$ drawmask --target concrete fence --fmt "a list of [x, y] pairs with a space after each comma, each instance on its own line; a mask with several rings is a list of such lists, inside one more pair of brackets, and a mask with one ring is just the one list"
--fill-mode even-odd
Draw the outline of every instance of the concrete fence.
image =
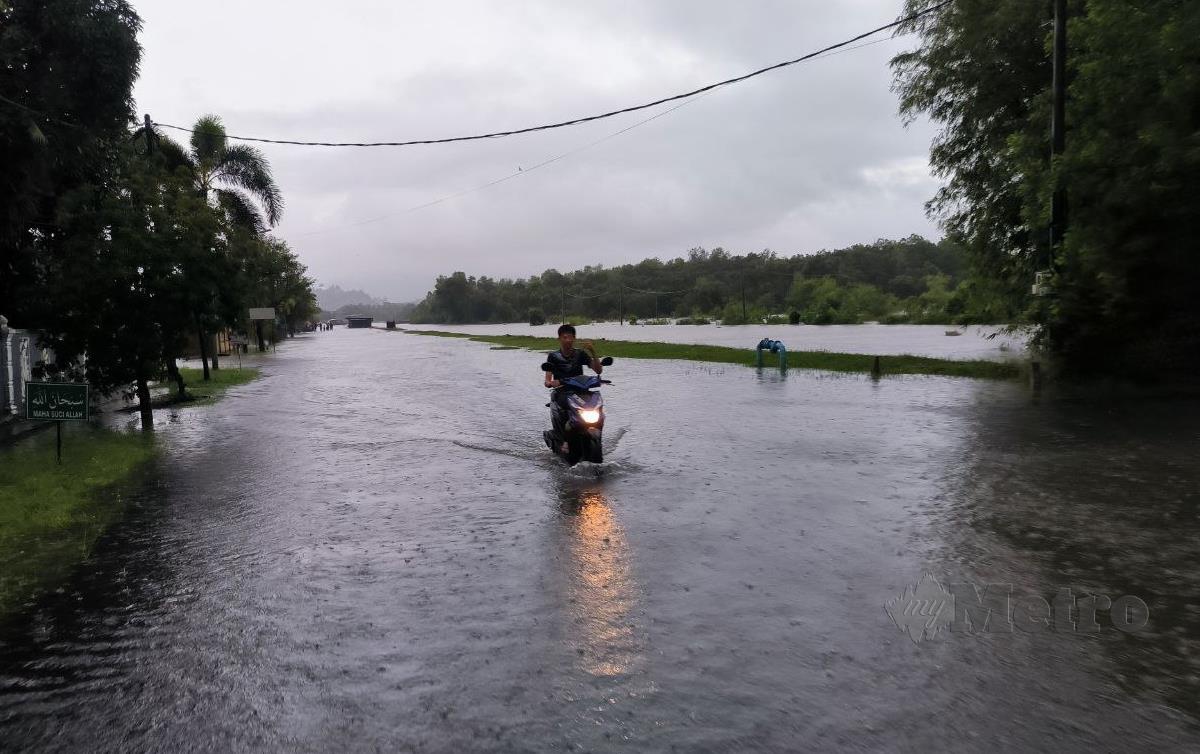
[[41, 358], [36, 347], [36, 336], [32, 333], [19, 329], [10, 328], [6, 317], [0, 315], [0, 421], [21, 417], [24, 413], [24, 387], [26, 382], [32, 379], [32, 370], [35, 361]]

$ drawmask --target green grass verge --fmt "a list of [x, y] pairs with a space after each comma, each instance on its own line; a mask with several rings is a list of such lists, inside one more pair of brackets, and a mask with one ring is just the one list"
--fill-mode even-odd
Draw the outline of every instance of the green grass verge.
[[[203, 381], [203, 371], [199, 368], [180, 368], [180, 373], [186, 383], [187, 391], [195, 399], [190, 405], [211, 403], [220, 398], [229, 388], [251, 382], [260, 376], [260, 369], [251, 367], [240, 368], [223, 366], [217, 370], [210, 370], [210, 381]], [[167, 379], [164, 383], [174, 392], [174, 384]]]
[[0, 450], [0, 619], [11, 613], [38, 592], [63, 582], [78, 563], [87, 557], [102, 532], [122, 514], [125, 502], [119, 485], [137, 472], [156, 453], [152, 438], [83, 426], [63, 425], [63, 464], [56, 464], [54, 430], [43, 431]]
[[[737, 364], [755, 366], [755, 350], [716, 346], [596, 339], [598, 353], [616, 358], [670, 359]], [[883, 375], [913, 374], [998, 379], [1012, 379], [1020, 375], [1019, 367], [1012, 363], [981, 360], [954, 360], [908, 355], [889, 355], [880, 357]], [[789, 351], [788, 356], [789, 368], [868, 373], [872, 370], [874, 355], [816, 351]], [[461, 338], [503, 346], [547, 352], [558, 348], [556, 339], [508, 335], [474, 335], [441, 331], [415, 330], [400, 330], [408, 334]], [[778, 356], [764, 353], [764, 363], [770, 366], [778, 364]]]
[[[0, 450], [0, 620], [10, 615], [41, 591], [63, 583], [78, 564], [87, 557], [101, 534], [123, 514], [125, 502], [121, 489], [156, 453], [153, 437], [68, 424], [64, 425], [63, 464], [56, 464], [54, 430], [40, 432]], [[180, 370], [192, 399], [187, 405], [202, 405], [216, 401], [230, 388], [250, 382], [261, 375], [257, 368], [224, 368], [210, 372], [210, 380], [204, 383], [201, 369], [185, 368]]]

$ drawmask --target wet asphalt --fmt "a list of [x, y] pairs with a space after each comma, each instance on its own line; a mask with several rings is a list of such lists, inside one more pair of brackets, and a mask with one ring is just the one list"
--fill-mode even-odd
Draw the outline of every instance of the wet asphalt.
[[[547, 416], [537, 354], [436, 337], [343, 329], [298, 337], [263, 362], [264, 377], [211, 406], [159, 412], [162, 459], [127, 489], [131, 508], [62, 591], [43, 596], [0, 632], [0, 751], [963, 751], [1200, 750], [1199, 402], [1149, 399], [1116, 403], [1032, 396], [1021, 384], [927, 377], [885, 378], [662, 361], [620, 361], [607, 371], [606, 464], [566, 469], [539, 443]], [[1062, 609], [1065, 588], [1082, 601]]]

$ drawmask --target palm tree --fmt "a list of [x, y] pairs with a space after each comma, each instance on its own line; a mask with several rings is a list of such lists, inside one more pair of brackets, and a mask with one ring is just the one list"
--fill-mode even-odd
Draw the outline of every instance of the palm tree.
[[212, 199], [223, 209], [233, 223], [260, 233], [277, 224], [283, 209], [283, 197], [272, 175], [270, 165], [259, 149], [243, 144], [229, 144], [222, 121], [217, 115], [206, 115], [197, 120], [190, 138], [190, 151], [184, 157], [194, 177], [197, 189]]
[[223, 208], [233, 223], [261, 234], [277, 223], [283, 211], [283, 197], [272, 175], [269, 163], [259, 149], [247, 145], [229, 144], [225, 128], [219, 116], [205, 115], [198, 119], [191, 130], [190, 149], [185, 148], [164, 134], [148, 120], [146, 127], [135, 130], [134, 139], [149, 140], [146, 150], [159, 153], [168, 169], [186, 168], [192, 174], [197, 190]]
[[[229, 143], [225, 128], [219, 116], [209, 114], [199, 118], [192, 129], [188, 150], [162, 134], [149, 123], [134, 135], [147, 140], [147, 151], [158, 150], [169, 169], [186, 168], [191, 176], [197, 191], [210, 202], [222, 209], [231, 224], [255, 234], [263, 234], [279, 220], [284, 204], [282, 194], [272, 175], [269, 163], [261, 151], [249, 145]], [[209, 379], [208, 353], [209, 337], [198, 310], [196, 320], [205, 381]], [[218, 369], [216, 349], [212, 348], [212, 368]]]

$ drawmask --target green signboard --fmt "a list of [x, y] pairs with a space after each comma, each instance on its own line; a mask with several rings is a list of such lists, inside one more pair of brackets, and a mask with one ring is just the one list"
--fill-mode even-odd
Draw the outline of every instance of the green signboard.
[[88, 384], [64, 383], [25, 382], [26, 410], [27, 419], [66, 421], [87, 421], [89, 417]]

